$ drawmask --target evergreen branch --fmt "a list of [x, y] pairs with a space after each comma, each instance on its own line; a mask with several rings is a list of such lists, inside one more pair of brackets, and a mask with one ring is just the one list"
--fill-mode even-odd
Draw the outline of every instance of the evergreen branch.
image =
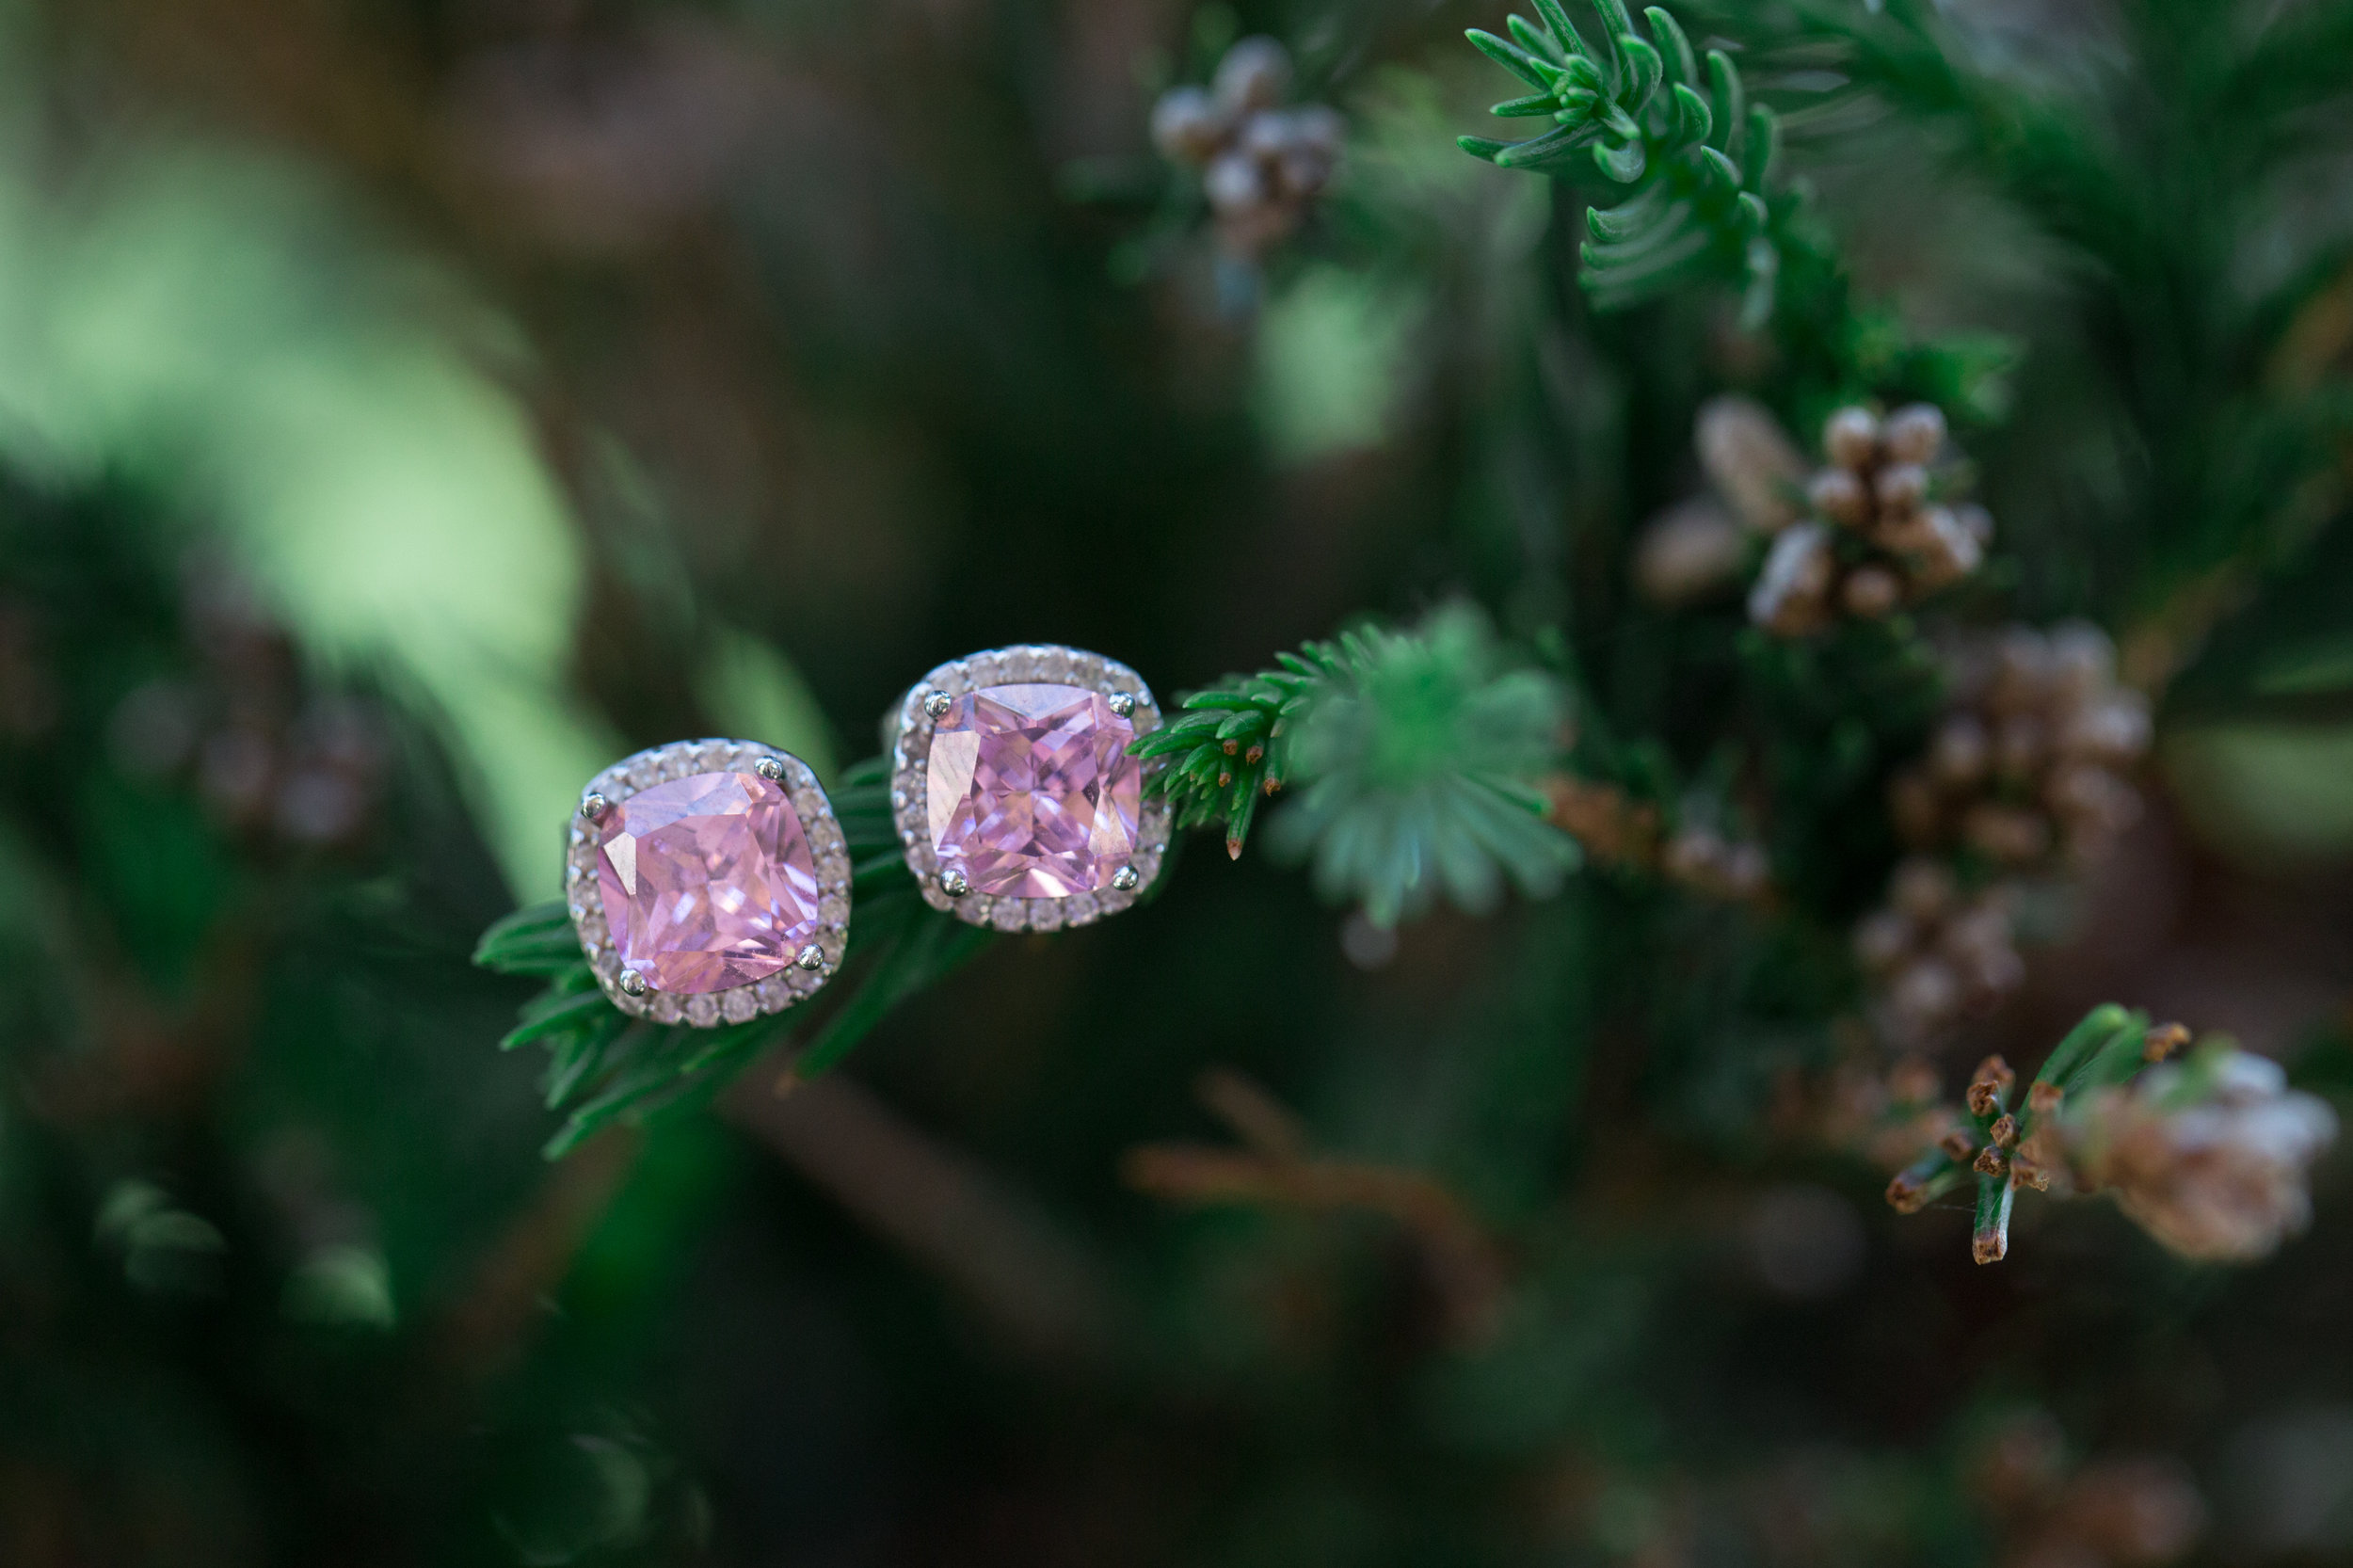
[[1160, 729], [1138, 739], [1129, 749], [1135, 757], [1172, 759], [1147, 784], [1147, 791], [1169, 799], [1179, 829], [1223, 822], [1229, 856], [1239, 858], [1261, 800], [1279, 792], [1289, 782], [1291, 737], [1298, 715], [1321, 685], [1344, 678], [1365, 650], [1362, 638], [1345, 632], [1337, 641], [1306, 643], [1298, 653], [1277, 653], [1278, 668], [1227, 677], [1225, 684], [1184, 696], [1181, 715]]
[[1656, 6], [1644, 11], [1653, 37], [1644, 38], [1618, 0], [1596, 0], [1606, 55], [1595, 57], [1556, 0], [1538, 0], [1541, 25], [1509, 18], [1515, 43], [1474, 28], [1469, 41], [1538, 91], [1496, 105], [1494, 113], [1510, 119], [1548, 115], [1556, 126], [1545, 134], [1518, 143], [1463, 136], [1458, 146], [1502, 168], [1566, 174], [1586, 156], [1609, 181], [1636, 188], [1617, 206], [1588, 208], [1583, 281], [1597, 309], [1616, 311], [1689, 283], [1715, 277], [1745, 284], [1744, 321], [1753, 328], [1769, 317], [1797, 200], [1768, 195], [1779, 134], [1770, 110], [1748, 104], [1737, 67], [1721, 50], [1708, 50], [1704, 66], [1673, 16]]
[[[544, 978], [548, 985], [521, 1008], [518, 1027], [502, 1041], [503, 1049], [536, 1043], [549, 1053], [541, 1086], [548, 1106], [568, 1117], [544, 1152], [558, 1159], [613, 1121], [637, 1122], [706, 1104], [752, 1062], [786, 1038], [808, 1016], [799, 1009], [715, 1029], [659, 1025], [620, 1013], [600, 990], [561, 899], [512, 913], [486, 931], [473, 956], [476, 964], [498, 972]], [[840, 1063], [897, 1004], [954, 971], [994, 940], [995, 932], [968, 925], [923, 904], [905, 867], [891, 822], [887, 760], [875, 759], [851, 768], [832, 798], [854, 864], [854, 905], [843, 973], [831, 989], [832, 1010], [803, 1047], [792, 1068], [799, 1078], [814, 1077]]]
[[1171, 800], [1180, 827], [1223, 822], [1229, 854], [1238, 856], [1264, 797], [1299, 786], [1301, 800], [1278, 827], [1278, 848], [1312, 863], [1326, 896], [1361, 903], [1374, 921], [1388, 926], [1441, 891], [1469, 909], [1489, 907], [1507, 879], [1542, 897], [1579, 862], [1576, 842], [1545, 821], [1545, 799], [1533, 783], [1553, 768], [1566, 728], [1567, 696], [1548, 676], [1528, 670], [1500, 671], [1492, 633], [1479, 611], [1459, 605], [1436, 612], [1412, 632], [1364, 629], [1277, 655], [1279, 666], [1187, 696], [1176, 721], [1132, 744], [1133, 755], [1173, 759], [1146, 786]]

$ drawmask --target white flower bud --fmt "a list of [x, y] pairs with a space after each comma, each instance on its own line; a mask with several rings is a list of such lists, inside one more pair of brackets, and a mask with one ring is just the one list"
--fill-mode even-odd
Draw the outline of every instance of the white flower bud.
[[1777, 536], [1748, 602], [1752, 620], [1781, 636], [1804, 635], [1829, 624], [1829, 596], [1835, 575], [1835, 563], [1828, 536], [1820, 525], [1809, 523], [1788, 529]]
[[1808, 499], [1815, 511], [1822, 517], [1844, 526], [1858, 527], [1869, 520], [1871, 510], [1870, 497], [1865, 484], [1854, 472], [1843, 468], [1835, 467], [1820, 471], [1807, 487]]
[[2309, 1221], [2308, 1167], [2337, 1134], [2336, 1117], [2324, 1101], [2288, 1088], [2277, 1063], [2231, 1050], [2218, 1057], [2153, 1067], [2128, 1087], [2103, 1091], [2067, 1128], [2071, 1145], [2090, 1180], [2112, 1189], [2124, 1211], [2164, 1245], [2191, 1259], [2243, 1262], [2266, 1255]]
[[1221, 154], [1209, 164], [1204, 174], [1204, 192], [1213, 211], [1223, 217], [1244, 215], [1262, 205], [1267, 200], [1266, 184], [1260, 168], [1253, 158], [1237, 151]]
[[1232, 114], [1272, 108], [1280, 103], [1292, 76], [1289, 54], [1279, 41], [1266, 36], [1250, 36], [1234, 42], [1221, 61], [1214, 75], [1212, 89], [1218, 104]]
[[1900, 408], [1889, 416], [1881, 437], [1889, 460], [1897, 464], [1926, 465], [1935, 460], [1946, 438], [1946, 422], [1941, 410], [1933, 405], [1922, 403]]
[[1230, 120], [1218, 111], [1209, 93], [1200, 88], [1188, 86], [1171, 88], [1156, 103], [1151, 120], [1151, 135], [1155, 147], [1171, 160], [1197, 166], [1207, 163], [1225, 142], [1230, 131]]
[[1840, 468], [1858, 472], [1867, 470], [1879, 459], [1880, 424], [1877, 419], [1866, 408], [1849, 407], [1835, 411], [1826, 423], [1823, 437], [1824, 451], [1830, 461]]
[[1730, 393], [1713, 398], [1702, 406], [1695, 422], [1695, 446], [1709, 481], [1740, 521], [1759, 533], [1775, 534], [1798, 520], [1801, 514], [1795, 497], [1805, 482], [1807, 466], [1803, 456], [1768, 409], [1753, 399]]

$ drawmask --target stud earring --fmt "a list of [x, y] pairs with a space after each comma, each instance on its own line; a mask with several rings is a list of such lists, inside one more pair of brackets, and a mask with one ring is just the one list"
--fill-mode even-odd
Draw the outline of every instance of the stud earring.
[[891, 722], [891, 807], [909, 867], [927, 904], [970, 923], [1010, 932], [1081, 926], [1127, 907], [1158, 877], [1172, 833], [1167, 804], [1144, 795], [1144, 779], [1160, 764], [1128, 756], [1128, 744], [1160, 726], [1160, 712], [1146, 684], [1128, 666], [1082, 650], [1046, 645], [984, 652], [940, 665], [909, 690]]
[[633, 755], [592, 778], [571, 824], [568, 848], [567, 900], [576, 934], [604, 993], [622, 1012], [657, 1022], [713, 1027], [782, 1012], [817, 992], [836, 972], [844, 954], [852, 874], [842, 830], [813, 773], [798, 758], [748, 742], [715, 740], [668, 744]]

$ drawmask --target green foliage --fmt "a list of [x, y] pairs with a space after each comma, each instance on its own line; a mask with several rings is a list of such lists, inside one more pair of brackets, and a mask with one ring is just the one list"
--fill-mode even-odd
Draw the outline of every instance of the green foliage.
[[1580, 858], [1575, 842], [1542, 820], [1544, 802], [1531, 782], [1555, 765], [1567, 737], [1569, 703], [1556, 680], [1533, 669], [1505, 669], [1483, 616], [1460, 606], [1437, 612], [1414, 631], [1359, 632], [1353, 642], [1346, 676], [1308, 695], [1292, 754], [1300, 797], [1273, 824], [1277, 851], [1311, 860], [1316, 881], [1326, 897], [1357, 901], [1375, 925], [1387, 926], [1427, 905], [1440, 892], [1475, 913], [1492, 908], [1507, 878], [1540, 898], [1553, 892]]
[[1172, 800], [1180, 827], [1223, 822], [1229, 854], [1239, 856], [1262, 799], [1295, 785], [1302, 793], [1274, 828], [1279, 851], [1313, 861], [1318, 884], [1328, 898], [1360, 903], [1376, 924], [1390, 926], [1443, 891], [1466, 909], [1491, 908], [1507, 876], [1534, 896], [1549, 894], [1579, 861], [1575, 842], [1542, 822], [1543, 799], [1529, 784], [1557, 762], [1567, 728], [1568, 696], [1552, 679], [1533, 670], [1502, 670], [1492, 632], [1478, 611], [1459, 606], [1437, 612], [1412, 632], [1365, 629], [1277, 655], [1281, 666], [1186, 696], [1180, 717], [1131, 746], [1137, 756], [1173, 758], [1148, 787]]
[[[486, 931], [473, 957], [477, 965], [499, 972], [546, 979], [546, 988], [521, 1009], [520, 1023], [502, 1041], [503, 1049], [536, 1043], [549, 1053], [541, 1085], [548, 1108], [567, 1113], [566, 1124], [546, 1146], [548, 1158], [560, 1158], [606, 1125], [707, 1104], [753, 1061], [782, 1042], [807, 1016], [800, 1009], [711, 1030], [632, 1019], [606, 1000], [583, 955], [564, 901], [554, 900], [516, 911]], [[899, 1002], [952, 972], [989, 944], [995, 935], [923, 904], [905, 865], [890, 821], [887, 760], [873, 759], [849, 769], [832, 799], [853, 860], [853, 912], [844, 973], [809, 1007], [824, 1016], [792, 1059], [794, 1074], [815, 1077], [840, 1062]]]
[[1617, 206], [1589, 208], [1582, 280], [1599, 309], [1634, 305], [1702, 278], [1736, 279], [1745, 283], [1744, 321], [1758, 326], [1771, 314], [1783, 245], [1768, 189], [1779, 136], [1770, 110], [1748, 103], [1740, 72], [1722, 50], [1708, 50], [1703, 65], [1674, 17], [1655, 6], [1644, 12], [1654, 37], [1645, 39], [1620, 0], [1595, 0], [1602, 47], [1596, 56], [1557, 0], [1538, 0], [1540, 25], [1511, 15], [1512, 41], [1475, 28], [1466, 35], [1474, 45], [1537, 90], [1494, 106], [1497, 117], [1549, 117], [1556, 128], [1518, 143], [1464, 136], [1459, 146], [1503, 168], [1565, 175], [1589, 162], [1612, 183], [1634, 188]]
[[1129, 747], [1136, 757], [1172, 759], [1149, 782], [1148, 790], [1170, 800], [1179, 829], [1224, 823], [1228, 854], [1239, 858], [1262, 799], [1279, 792], [1289, 781], [1291, 750], [1298, 721], [1316, 691], [1345, 678], [1364, 654], [1364, 638], [1349, 632], [1332, 642], [1308, 642], [1298, 653], [1277, 652], [1278, 667], [1249, 676], [1231, 675], [1223, 685], [1185, 696], [1180, 715]]

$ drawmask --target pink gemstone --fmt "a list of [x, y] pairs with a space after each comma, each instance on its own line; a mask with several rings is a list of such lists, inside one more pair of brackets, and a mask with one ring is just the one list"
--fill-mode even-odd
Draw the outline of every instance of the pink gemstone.
[[804, 828], [781, 786], [751, 773], [707, 773], [656, 785], [617, 804], [602, 824], [598, 865], [601, 902], [624, 968], [636, 970], [655, 991], [690, 994], [721, 990], [761, 979], [783, 969], [813, 936], [818, 925], [819, 889]]
[[928, 821], [941, 868], [961, 870], [975, 891], [997, 896], [1060, 898], [1105, 888], [1135, 851], [1141, 788], [1141, 764], [1125, 750], [1134, 738], [1133, 723], [1113, 713], [1105, 696], [1081, 688], [1055, 683], [991, 686], [957, 698], [937, 724], [928, 759]]

